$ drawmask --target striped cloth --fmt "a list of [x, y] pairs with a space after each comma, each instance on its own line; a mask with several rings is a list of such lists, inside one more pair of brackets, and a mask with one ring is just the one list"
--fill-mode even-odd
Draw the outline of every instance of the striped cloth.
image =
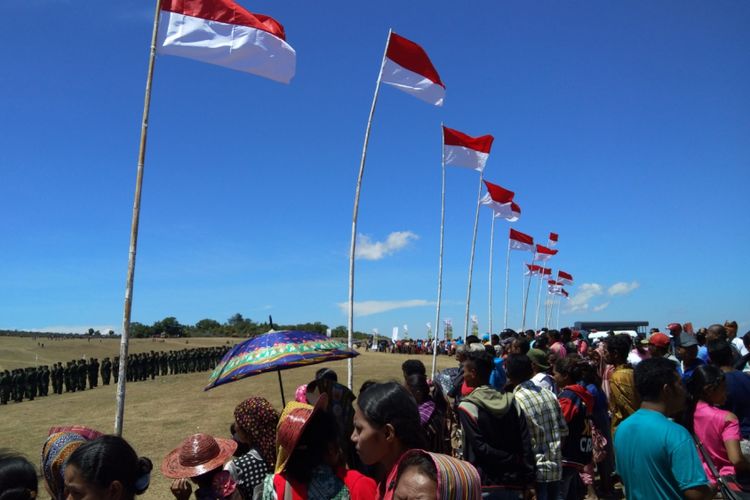
[[[481, 480], [479, 474], [473, 465], [468, 462], [447, 455], [414, 449], [403, 454], [399, 462], [403, 463], [409, 456], [420, 455], [428, 457], [435, 466], [437, 478], [437, 500], [481, 500]], [[403, 471], [399, 466], [399, 477]]]

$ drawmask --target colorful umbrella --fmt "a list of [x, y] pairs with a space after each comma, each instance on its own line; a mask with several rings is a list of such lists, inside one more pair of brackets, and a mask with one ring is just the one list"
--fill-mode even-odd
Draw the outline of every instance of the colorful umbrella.
[[[296, 367], [355, 357], [360, 354], [355, 350], [348, 348], [346, 344], [317, 333], [301, 331], [273, 331], [245, 341], [237, 345], [226, 354], [211, 375], [205, 390], [227, 383], [266, 372], [275, 371], [279, 372], [279, 382], [281, 387], [281, 378], [280, 371]], [[282, 401], [284, 396], [282, 386]]]

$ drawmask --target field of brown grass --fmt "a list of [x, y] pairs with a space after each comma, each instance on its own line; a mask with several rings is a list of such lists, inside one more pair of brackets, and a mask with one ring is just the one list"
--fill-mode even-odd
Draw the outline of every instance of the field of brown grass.
[[[150, 487], [142, 499], [170, 499], [169, 482], [159, 471], [160, 460], [186, 436], [199, 431], [228, 438], [234, 407], [243, 399], [253, 395], [263, 395], [280, 410], [281, 400], [276, 373], [264, 374], [203, 392], [209, 372], [172, 375], [127, 385], [123, 436], [131, 443], [139, 454], [151, 458], [155, 466]], [[101, 386], [97, 388], [82, 392], [66, 393], [0, 406], [0, 447], [12, 449], [22, 453], [38, 466], [41, 448], [50, 426], [78, 424], [86, 425], [104, 432], [113, 432], [116, 386]], [[80, 358], [115, 356], [119, 350], [119, 339], [90, 340], [70, 339], [59, 341], [40, 339], [0, 337], [0, 370], [38, 364], [46, 364]], [[401, 355], [363, 352], [355, 361], [354, 392], [366, 380], [401, 380], [400, 364], [408, 357]], [[130, 352], [138, 352], [221, 345], [227, 342], [234, 343], [238, 339], [199, 339], [158, 341], [135, 339], [130, 343]], [[281, 372], [287, 401], [293, 399], [296, 387], [310, 381], [317, 369], [324, 365], [314, 365]], [[346, 379], [346, 360], [324, 364], [337, 371], [341, 382]], [[453, 358], [438, 357], [438, 370], [456, 365]], [[419, 356], [430, 370], [430, 356]], [[37, 341], [45, 344], [44, 348], [38, 346]]]

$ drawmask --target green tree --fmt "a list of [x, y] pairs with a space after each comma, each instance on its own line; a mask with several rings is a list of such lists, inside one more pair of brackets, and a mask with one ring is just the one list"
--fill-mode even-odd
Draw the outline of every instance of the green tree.
[[207, 318], [199, 321], [194, 325], [194, 329], [197, 334], [220, 335], [222, 332], [222, 325], [218, 321], [211, 319]]
[[148, 326], [138, 322], [131, 322], [130, 325], [129, 332], [130, 336], [137, 338], [146, 338], [152, 336], [152, 328]]

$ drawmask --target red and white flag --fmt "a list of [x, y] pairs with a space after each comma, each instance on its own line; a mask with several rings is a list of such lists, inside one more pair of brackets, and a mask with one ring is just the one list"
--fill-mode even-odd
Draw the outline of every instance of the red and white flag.
[[548, 285], [548, 293], [551, 294], [555, 295], [557, 294], [561, 294], [562, 288], [562, 286], [558, 285]]
[[445, 165], [469, 168], [482, 172], [484, 168], [489, 155], [494, 138], [492, 135], [485, 135], [477, 137], [473, 137], [454, 129], [443, 126], [443, 160]]
[[549, 280], [548, 281], [548, 285], [557, 285], [561, 286], [564, 284], [560, 282], [551, 279]]
[[561, 290], [561, 295], [562, 295], [566, 298], [570, 297], [569, 296], [569, 294], [566, 290], [562, 289]]
[[262, 76], [278, 82], [289, 83], [295, 74], [296, 60], [295, 50], [287, 43], [283, 26], [271, 17], [250, 12], [232, 0], [161, 0], [158, 42], [158, 53], [184, 57]]
[[533, 264], [525, 264], [528, 270], [524, 275], [540, 275], [547, 276], [551, 275], [551, 268], [545, 268], [541, 266]]
[[549, 235], [548, 242], [550, 246], [555, 246], [558, 242], [558, 234], [556, 233], [550, 232]]
[[510, 248], [513, 250], [517, 250], [534, 251], [534, 246], [533, 239], [531, 236], [511, 228], [510, 231], [509, 240]]
[[504, 218], [511, 222], [517, 221], [520, 216], [520, 207], [512, 201], [514, 196], [513, 192], [484, 180], [488, 190], [488, 192], [481, 198], [480, 203], [492, 209], [495, 217]]
[[564, 284], [568, 285], [572, 285], [573, 283], [573, 276], [563, 271], [558, 270], [558, 281], [559, 281]]
[[536, 251], [534, 259], [536, 261], [541, 261], [543, 262], [549, 260], [553, 256], [558, 253], [558, 250], [551, 249], [541, 245], [537, 244], [536, 247]]
[[395, 33], [391, 33], [386, 52], [386, 58], [381, 75], [381, 82], [395, 87], [424, 101], [438, 106], [442, 106], [445, 94], [445, 87], [427, 54], [421, 46]]

